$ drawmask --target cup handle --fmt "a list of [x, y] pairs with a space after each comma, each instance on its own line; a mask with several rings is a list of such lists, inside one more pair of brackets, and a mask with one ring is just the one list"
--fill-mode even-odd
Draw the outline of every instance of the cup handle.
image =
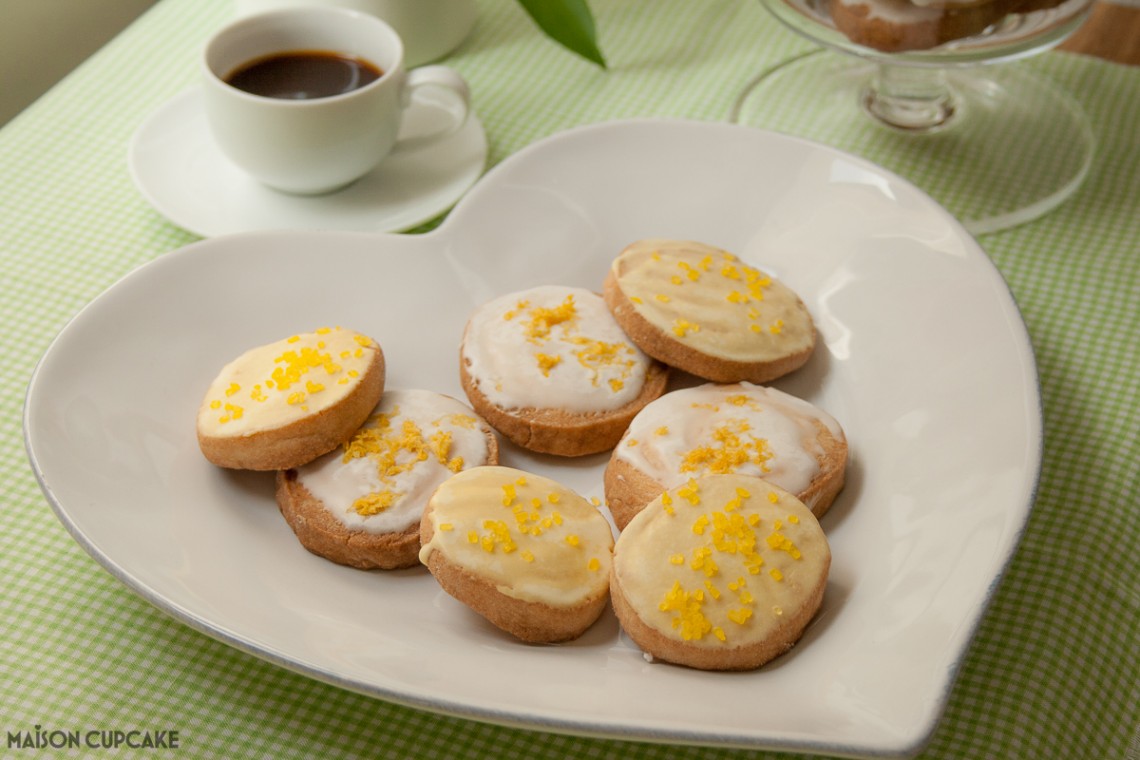
[[454, 70], [443, 65], [427, 65], [408, 71], [402, 102], [405, 108], [414, 100], [426, 101], [438, 110], [443, 110], [451, 117], [448, 123], [432, 131], [398, 139], [393, 148], [393, 152], [413, 150], [435, 142], [456, 132], [465, 125], [470, 113], [470, 89], [465, 79]]

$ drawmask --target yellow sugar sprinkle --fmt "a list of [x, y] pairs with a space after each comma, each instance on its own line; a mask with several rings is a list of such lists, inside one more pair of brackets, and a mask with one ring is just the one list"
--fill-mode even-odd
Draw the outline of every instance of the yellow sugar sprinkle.
[[601, 506], [602, 502], [598, 497], [595, 496], [590, 498], [590, 503], [596, 507]]
[[526, 476], [521, 476], [516, 480], [516, 484], [519, 486], [525, 486], [527, 485], [527, 481], [525, 477]]
[[563, 516], [558, 512], [556, 511], [551, 514], [551, 518], [555, 525], [561, 526], [563, 523]]
[[728, 639], [727, 638], [722, 628], [715, 626], [712, 631], [714, 635], [719, 641], [724, 642]]
[[680, 286], [684, 284], [684, 278], [679, 275], [673, 275], [670, 279], [672, 284]]
[[726, 264], [720, 271], [721, 275], [732, 280], [739, 280], [741, 277], [739, 270], [731, 264]]
[[442, 531], [451, 531], [454, 529], [454, 525], [451, 523], [440, 523], [439, 528]]
[[222, 401], [214, 399], [210, 403], [209, 408], [213, 410], [221, 409], [222, 405]]
[[666, 506], [672, 505], [673, 501], [671, 496], [668, 492], [664, 492], [661, 496], [662, 503]]
[[306, 389], [309, 394], [318, 393], [324, 390], [325, 386], [319, 383], [311, 381], [306, 381]]
[[625, 383], [620, 379], [614, 378], [609, 381], [610, 388], [616, 393], [623, 389]]
[[502, 501], [503, 505], [508, 507], [511, 506], [516, 498], [516, 491], [514, 485], [510, 484], [506, 484], [501, 487], [504, 493]]
[[299, 341], [301, 336], [297, 335], [293, 335], [287, 339], [288, 344], [289, 343], [294, 343]]
[[371, 493], [355, 500], [352, 505], [352, 509], [362, 516], [371, 516], [387, 510], [398, 499], [398, 494], [390, 490]]
[[679, 630], [680, 637], [686, 641], [699, 640], [712, 631], [713, 627], [702, 611], [703, 594], [699, 590], [691, 593], [684, 590], [679, 581], [675, 581], [671, 589], [667, 591], [658, 606], [661, 612], [674, 613], [671, 622], [672, 627]]
[[222, 408], [225, 413], [219, 418], [219, 423], [225, 423], [241, 419], [243, 417], [244, 411], [243, 407], [228, 403], [222, 404]]
[[533, 497], [531, 501], [531, 505], [536, 509], [542, 507], [542, 500], [537, 497]]
[[331, 328], [327, 327], [320, 327], [315, 331], [317, 334], [324, 335], [331, 333]]
[[729, 293], [724, 299], [730, 303], [739, 304], [746, 303], [750, 300], [748, 296], [739, 292], [734, 290]]
[[680, 565], [684, 564], [685, 560], [684, 555], [677, 553], [679, 554], [674, 554], [669, 557], [669, 563], [676, 565]]
[[780, 334], [784, 325], [782, 320], [777, 319], [773, 324], [769, 326], [769, 331], [773, 334]]
[[532, 552], [528, 550], [524, 550], [520, 555], [526, 562], [531, 563], [533, 562], [535, 558]]
[[661, 261], [661, 255], [659, 251], [655, 251], [651, 253], [651, 256], [652, 260], [657, 261]]
[[747, 315], [749, 319], [754, 320], [759, 318], [760, 314], [758, 310], [752, 307], [748, 309]]
[[774, 491], [770, 491], [767, 496], [768, 500], [773, 504], [778, 503], [779, 499], [778, 494]]
[[287, 401], [288, 405], [298, 405], [303, 403], [306, 396], [304, 392], [299, 391], [295, 391], [288, 396]]
[[710, 581], [706, 580], [704, 582], [705, 587], [708, 591], [710, 596], [715, 600], [719, 600], [721, 597], [721, 592]]
[[703, 571], [706, 577], [713, 577], [719, 572], [719, 568], [712, 556], [712, 549], [707, 546], [699, 546], [693, 550], [693, 556], [689, 566], [692, 570]]
[[749, 325], [750, 331], [754, 333], [758, 333], [762, 332], [762, 328], [754, 323]]
[[467, 537], [468, 543], [475, 544], [479, 543], [479, 537], [476, 531], [473, 530], [468, 532]]
[[773, 568], [768, 572], [774, 580], [778, 581], [782, 581], [784, 576], [778, 569]]
[[727, 616], [730, 621], [743, 626], [752, 615], [752, 610], [747, 608], [739, 608], [728, 611]]
[[232, 396], [241, 390], [241, 386], [235, 382], [232, 382], [225, 390], [224, 392], [227, 397]]
[[781, 520], [776, 519], [773, 524], [773, 528], [777, 531], [781, 529], [783, 524]]
[[684, 486], [677, 491], [678, 495], [686, 500], [692, 505], [700, 504], [699, 487], [695, 479], [691, 478]]
[[676, 319], [673, 324], [672, 332], [679, 337], [684, 337], [691, 332], [699, 332], [700, 328], [698, 324], [692, 323], [683, 319]]
[[552, 504], [557, 504], [560, 499], [560, 495], [556, 492], [552, 492], [547, 496], [547, 500]]
[[761, 520], [760, 516], [756, 513], [751, 513], [748, 517], [748, 521], [749, 525], [754, 527], [759, 524]]
[[671, 299], [668, 295], [662, 294], [656, 294], [654, 297], [657, 301], [667, 303], [671, 301]]
[[565, 539], [566, 543], [574, 547], [578, 547], [580, 544], [580, 539], [578, 535], [574, 534], [568, 534]]
[[595, 572], [599, 570], [601, 566], [599, 559], [595, 557], [592, 557], [587, 564], [587, 567], [590, 571]]
[[353, 336], [353, 340], [361, 347], [370, 347], [374, 345], [372, 340], [366, 336], [358, 334]]
[[573, 294], [569, 294], [560, 306], [552, 308], [536, 307], [530, 310], [530, 320], [526, 326], [526, 332], [529, 339], [536, 341], [546, 339], [554, 326], [568, 322], [576, 318], [577, 314]]
[[669, 431], [667, 426], [661, 426], [655, 430], [655, 435], [662, 436], [667, 435]]
[[550, 370], [562, 361], [562, 357], [557, 355], [550, 355], [537, 352], [536, 357], [538, 365], [542, 372], [543, 376], [549, 377]]
[[755, 465], [763, 471], [767, 471], [767, 462], [772, 456], [766, 439], [756, 437], [750, 433], [751, 427], [745, 420], [729, 420], [713, 430], [711, 443], [695, 447], [684, 455], [680, 467], [681, 472], [699, 472], [717, 474], [731, 474], [746, 465]]
[[784, 551], [797, 560], [803, 558], [800, 551], [791, 540], [782, 534], [774, 531], [766, 540], [769, 547], [776, 550]]
[[797, 515], [791, 514], [793, 515], [788, 515], [787, 519], [788, 519], [789, 523], [794, 524], [799, 524], [800, 521]]
[[692, 524], [692, 532], [697, 535], [703, 535], [709, 524], [709, 519], [707, 515], [702, 515]]
[[626, 445], [630, 447], [636, 447], [639, 442], [637, 439], [630, 438], [626, 440]]
[[250, 399], [259, 402], [265, 402], [268, 398], [265, 394], [260, 384], [255, 384], [250, 394]]
[[643, 300], [640, 297], [636, 296], [630, 296], [630, 301], [636, 304], [643, 304]]

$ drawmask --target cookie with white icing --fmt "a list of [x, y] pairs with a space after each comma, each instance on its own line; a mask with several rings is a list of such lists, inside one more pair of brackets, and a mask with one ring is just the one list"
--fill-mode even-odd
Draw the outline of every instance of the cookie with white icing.
[[342, 447], [298, 468], [277, 473], [276, 499], [282, 514], [305, 549], [334, 562], [362, 569], [394, 569], [418, 565], [420, 521], [429, 498], [442, 481], [465, 469], [498, 462], [498, 444], [490, 427], [462, 402], [428, 390], [388, 390], [370, 417]]
[[793, 493], [821, 518], [844, 485], [848, 449], [844, 430], [833, 417], [809, 402], [772, 388], [745, 383], [709, 384], [669, 392], [645, 407], [635, 418], [612, 454], [604, 475], [606, 501], [618, 527], [622, 528], [650, 501], [664, 491], [684, 484], [688, 479], [709, 474], [739, 474], [761, 477]]
[[598, 295], [586, 289], [557, 286], [542, 286], [498, 297], [478, 308], [468, 320], [460, 350], [461, 383], [473, 408], [509, 440], [528, 450], [566, 456], [593, 454], [613, 447], [636, 412], [665, 391], [668, 369], [646, 356], [621, 330]]
[[604, 298], [615, 318], [634, 343], [651, 357], [705, 379], [720, 382], [767, 382], [803, 366], [816, 345], [814, 325], [806, 306], [792, 290], [728, 252], [699, 242], [649, 239], [628, 245], [613, 262], [604, 284]]
[[445, 481], [433, 494], [421, 522], [421, 559], [445, 591], [501, 629], [528, 643], [551, 643], [576, 639], [598, 619], [607, 604], [613, 541], [610, 525], [596, 507], [568, 488], [548, 478], [511, 468], [490, 466], [466, 470]]
[[212, 463], [227, 468], [258, 470], [280, 470], [298, 466], [329, 452], [349, 438], [371, 412], [383, 393], [386, 366], [381, 348], [373, 339], [352, 330], [336, 327], [303, 333], [247, 351], [221, 369], [207, 390], [197, 416], [197, 437], [202, 454]]
[[616, 541], [611, 584], [611, 599], [622, 628], [643, 651], [655, 659], [705, 670], [746, 670], [759, 667], [793, 647], [822, 603], [831, 561], [830, 544], [810, 510], [789, 493], [758, 478], [738, 475], [711, 475], [663, 493], [634, 518]]
[[930, 49], [954, 40], [978, 34], [1016, 9], [1019, 0], [830, 0], [830, 13], [836, 28], [855, 43], [884, 52], [892, 53]]

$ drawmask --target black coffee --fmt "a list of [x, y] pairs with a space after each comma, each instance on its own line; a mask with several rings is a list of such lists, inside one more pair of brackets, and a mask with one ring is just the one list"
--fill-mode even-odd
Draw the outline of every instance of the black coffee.
[[378, 79], [383, 74], [376, 65], [366, 60], [328, 51], [314, 50], [303, 50], [275, 54], [254, 60], [237, 69], [225, 79], [228, 84], [251, 94], [278, 99], [311, 99], [328, 97], [354, 91]]

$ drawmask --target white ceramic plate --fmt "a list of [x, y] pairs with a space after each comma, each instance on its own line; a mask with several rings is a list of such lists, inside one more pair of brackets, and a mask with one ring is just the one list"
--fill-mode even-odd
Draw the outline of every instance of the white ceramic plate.
[[[488, 147], [482, 124], [473, 113], [458, 131], [424, 147], [393, 152], [375, 170], [342, 191], [319, 196], [293, 196], [265, 188], [229, 161], [213, 141], [201, 103], [201, 92], [196, 88], [183, 92], [159, 108], [138, 127], [129, 146], [128, 163], [136, 188], [160, 214], [184, 229], [204, 237], [251, 231], [290, 229], [394, 232], [406, 230], [431, 220], [448, 209], [475, 183], [485, 166]], [[427, 134], [438, 128], [439, 120], [450, 118], [445, 111], [426, 102], [413, 101], [405, 114], [400, 136]]]
[[[421, 236], [308, 233], [247, 234], [205, 241], [166, 255], [132, 273], [81, 312], [53, 343], [31, 381], [24, 419], [29, 456], [53, 508], [78, 541], [117, 578], [174, 617], [241, 649], [311, 676], [392, 701], [493, 722], [624, 738], [851, 754], [900, 755], [915, 751], [933, 730], [968, 642], [1027, 519], [1040, 464], [1041, 424], [1034, 360], [1019, 313], [997, 270], [959, 224], [913, 186], [861, 160], [807, 142], [737, 126], [680, 121], [632, 121], [593, 126], [557, 135], [520, 152], [490, 172], [435, 231]], [[578, 641], [563, 646], [525, 646], [501, 634], [445, 594], [424, 571], [362, 572], [337, 566], [303, 551], [277, 512], [268, 475], [224, 472], [207, 464], [197, 450], [193, 425], [200, 396], [219, 367], [246, 348], [327, 323], [349, 326], [377, 337], [388, 355], [389, 387], [425, 387], [462, 397], [457, 374], [457, 343], [470, 310], [496, 294], [548, 282], [599, 288], [609, 261], [625, 244], [647, 235], [692, 238], [720, 245], [782, 278], [802, 295], [815, 317], [822, 340], [808, 366], [776, 384], [829, 410], [845, 426], [853, 451], [847, 487], [823, 522], [832, 540], [834, 563], [822, 610], [796, 649], [758, 671], [741, 674], [706, 673], [645, 661], [608, 613]], [[504, 463], [556, 477], [587, 496], [601, 496], [604, 455], [571, 462], [529, 455], [507, 446]]]

